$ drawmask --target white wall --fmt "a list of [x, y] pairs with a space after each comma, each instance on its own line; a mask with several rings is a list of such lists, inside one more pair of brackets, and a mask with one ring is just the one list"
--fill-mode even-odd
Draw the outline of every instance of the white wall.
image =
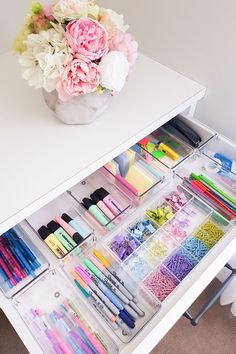
[[[201, 103], [197, 111], [197, 117], [204, 122], [230, 137], [236, 140], [236, 122], [235, 115], [236, 93], [236, 42], [235, 38], [236, 28], [235, 14], [236, 10], [236, 0], [230, 0], [152, 0], [101, 0], [100, 2], [108, 7], [116, 9], [124, 13], [127, 21], [130, 25], [130, 29], [139, 41], [141, 51], [145, 54], [197, 81], [208, 88], [207, 96]], [[12, 1], [4, 2], [5, 11], [1, 11], [0, 16], [4, 36], [1, 35], [0, 52], [7, 50], [24, 17], [29, 0], [18, 0]], [[8, 20], [11, 15], [11, 21]]]

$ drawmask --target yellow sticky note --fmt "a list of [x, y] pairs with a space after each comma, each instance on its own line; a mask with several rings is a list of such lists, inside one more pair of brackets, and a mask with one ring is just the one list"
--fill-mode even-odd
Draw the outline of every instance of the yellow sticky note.
[[128, 182], [138, 190], [139, 195], [141, 195], [146, 192], [149, 188], [151, 188], [154, 182], [153, 178], [152, 178], [147, 174], [146, 174], [144, 170], [140, 169], [138, 166], [134, 165], [132, 166], [131, 166], [125, 178]]

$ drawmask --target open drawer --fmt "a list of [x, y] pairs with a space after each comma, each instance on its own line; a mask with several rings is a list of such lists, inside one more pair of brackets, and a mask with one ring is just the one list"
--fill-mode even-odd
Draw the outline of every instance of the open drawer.
[[[111, 348], [112, 352], [129, 353], [147, 353], [155, 346], [202, 291], [216, 275], [233, 254], [236, 244], [234, 224], [220, 215], [208, 204], [183, 185], [183, 179], [176, 176], [176, 172], [183, 177], [179, 171], [190, 171], [199, 154], [194, 151], [179, 165], [174, 174], [158, 161], [150, 160], [147, 167], [156, 170], [157, 165], [162, 172], [160, 183], [154, 183], [155, 187], [145, 193], [145, 198], [135, 197], [107, 171], [99, 171], [88, 177], [70, 189], [70, 193], [60, 196], [27, 219], [28, 223], [22, 222], [23, 229], [50, 262], [52, 270], [42, 276], [10, 301], [4, 298], [1, 302], [4, 311], [25, 343], [29, 343], [29, 347], [34, 354], [44, 353], [38, 342], [45, 339], [40, 331], [36, 337], [34, 319], [28, 316], [31, 310], [44, 297], [43, 311], [53, 311], [54, 302], [48, 300], [51, 296], [57, 303], [56, 292], [60, 286], [59, 292], [77, 299], [82, 314], [87, 322], [91, 324], [100, 339]], [[93, 305], [88, 303], [87, 298], [74, 282], [72, 271], [84, 262], [84, 257], [89, 257], [94, 249], [99, 250], [108, 262], [108, 267], [112, 265], [111, 275], [121, 280], [137, 298], [132, 305], [126, 304], [131, 312], [140, 304], [140, 308], [144, 309], [145, 317], [138, 316], [137, 326], [130, 337], [123, 338], [122, 332], [114, 333], [98, 311], [93, 311]], [[64, 214], [70, 215], [71, 220], [66, 220], [72, 228], [83, 225], [88, 232], [86, 237], [62, 260], [52, 254], [52, 250], [35, 234], [41, 226], [47, 224], [53, 219]], [[96, 223], [86, 217], [86, 211], [80, 205], [84, 197], [89, 196], [102, 186], [112, 198], [122, 204], [121, 212], [111, 220], [112, 228], [108, 228], [109, 223], [102, 225], [103, 232], [96, 228]], [[55, 339], [47, 339], [48, 354], [58, 340], [57, 335]], [[204, 126], [202, 130], [206, 132], [204, 144], [214, 136]], [[62, 331], [63, 339], [68, 335], [64, 327], [57, 330]], [[102, 270], [107, 267], [97, 258]], [[55, 317], [51, 316], [49, 325], [53, 324]], [[203, 153], [200, 158], [209, 160]], [[70, 348], [75, 348], [75, 343], [71, 342]], [[124, 256], [126, 246], [130, 248]], [[109, 291], [115, 283], [111, 283]], [[45, 331], [45, 322], [42, 327]], [[110, 309], [114, 307], [109, 303]], [[202, 123], [196, 123], [200, 127]]]

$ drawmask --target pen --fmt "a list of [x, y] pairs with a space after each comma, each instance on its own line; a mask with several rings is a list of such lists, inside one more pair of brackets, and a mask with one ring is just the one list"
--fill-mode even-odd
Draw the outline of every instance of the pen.
[[190, 183], [195, 186], [199, 188], [204, 194], [208, 196], [212, 199], [218, 204], [221, 206], [235, 217], [236, 215], [236, 213], [224, 203], [212, 193], [211, 193], [209, 189], [203, 185], [200, 181], [194, 180], [193, 179]]
[[103, 347], [96, 337], [92, 334], [79, 318], [80, 314], [76, 306], [71, 300], [67, 300], [66, 305], [68, 306], [63, 306], [64, 312], [68, 310], [71, 314], [72, 318], [76, 322], [77, 326], [81, 329], [88, 340], [92, 345], [98, 352], [100, 354], [106, 354]]
[[104, 275], [106, 275], [113, 284], [117, 284], [117, 280], [121, 286], [116, 288], [120, 289], [123, 294], [130, 300], [134, 299], [132, 294], [133, 290], [123, 283], [122, 281], [118, 276], [115, 270], [110, 264], [110, 263], [98, 250], [94, 249], [93, 252], [93, 254], [100, 262], [105, 268], [103, 271]]
[[[117, 300], [115, 296], [110, 292], [108, 288], [99, 282], [99, 279], [97, 282], [95, 277], [92, 278], [89, 273], [87, 273], [85, 269], [80, 266], [75, 269], [80, 272], [80, 274], [84, 281], [85, 281], [90, 287], [93, 282], [96, 287], [95, 289], [91, 288], [114, 314], [119, 316], [130, 328], [134, 328], [134, 319], [124, 308]], [[115, 309], [115, 312], [111, 307], [110, 303], [112, 304]], [[96, 293], [96, 288], [100, 291]], [[109, 298], [109, 302], [105, 299]]]
[[197, 176], [196, 174], [192, 173], [190, 174], [191, 178], [199, 180], [203, 182], [216, 191], [221, 195], [231, 202], [232, 204], [236, 206], [236, 200], [223, 191], [210, 180], [208, 178], [201, 174]]
[[[114, 315], [119, 315], [119, 311], [118, 309], [95, 284], [89, 276], [85, 274], [81, 268], [76, 266], [75, 271], [82, 279], [88, 286], [101, 300], [110, 310]], [[75, 273], [72, 273], [72, 274], [75, 278], [76, 280]], [[87, 290], [86, 288], [85, 290]]]
[[74, 279], [74, 281], [77, 286], [80, 285], [79, 288], [82, 287], [88, 295], [87, 299], [92, 305], [94, 308], [94, 303], [98, 306], [103, 313], [109, 320], [117, 325], [122, 328], [122, 329], [125, 334], [123, 335], [126, 335], [130, 333], [130, 331], [127, 327], [122, 320], [120, 320], [117, 316], [113, 315], [113, 313], [101, 302], [99, 298], [92, 290], [88, 288], [84, 281], [77, 275], [76, 279]]
[[[97, 268], [95, 264], [86, 258], [84, 259], [84, 263], [89, 270], [97, 277], [104, 282], [107, 287], [118, 297], [126, 304], [124, 305], [129, 305], [131, 306], [126, 308], [124, 309], [130, 312], [130, 307], [140, 316], [142, 317], [145, 315], [143, 311], [131, 300], [130, 300], [124, 296], [116, 286], [112, 283], [110, 281], [102, 272], [99, 268]], [[89, 258], [93, 260], [93, 256]]]

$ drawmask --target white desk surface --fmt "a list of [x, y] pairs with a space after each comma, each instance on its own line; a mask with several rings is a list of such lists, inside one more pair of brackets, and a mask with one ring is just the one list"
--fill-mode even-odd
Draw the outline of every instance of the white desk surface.
[[204, 96], [205, 90], [202, 86], [140, 54], [134, 71], [128, 81], [124, 90], [112, 100], [110, 107], [102, 117], [91, 125], [85, 126], [67, 126], [61, 123], [53, 116], [44, 103], [41, 95], [41, 91], [30, 88], [20, 75], [20, 67], [16, 57], [10, 54], [0, 55], [0, 193], [0, 232], [4, 231], [29, 215], [94, 171], [174, 116], [187, 108]]

